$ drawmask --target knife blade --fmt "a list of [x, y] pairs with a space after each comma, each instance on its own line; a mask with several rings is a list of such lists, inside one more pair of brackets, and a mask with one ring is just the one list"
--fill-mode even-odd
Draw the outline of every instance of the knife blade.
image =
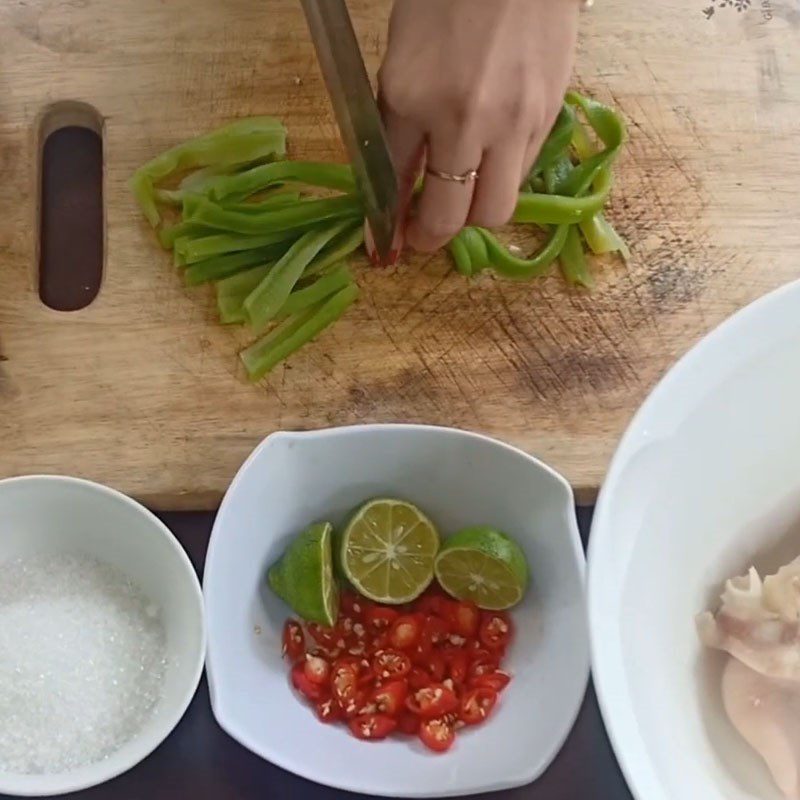
[[357, 185], [365, 205], [365, 213], [381, 262], [386, 263], [391, 248], [398, 209], [398, 185], [383, 126], [349, 14], [344, 0], [301, 0], [308, 25], [345, 147], [352, 164]]

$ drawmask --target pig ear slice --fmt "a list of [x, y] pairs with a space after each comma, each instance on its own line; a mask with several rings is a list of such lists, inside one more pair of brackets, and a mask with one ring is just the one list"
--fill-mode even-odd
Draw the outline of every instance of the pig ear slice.
[[747, 575], [732, 578], [726, 582], [721, 598], [721, 604], [716, 614], [705, 612], [697, 616], [696, 623], [700, 639], [706, 646], [725, 651], [763, 675], [800, 682], [800, 626], [798, 622], [800, 571], [798, 562], [793, 562], [763, 582], [755, 569], [751, 568]]
[[735, 658], [730, 658], [725, 667], [722, 680], [722, 693], [724, 706], [730, 720], [739, 733], [766, 763], [776, 784], [788, 799], [800, 800], [800, 781], [798, 777], [800, 761], [800, 684], [769, 678], [747, 667]]

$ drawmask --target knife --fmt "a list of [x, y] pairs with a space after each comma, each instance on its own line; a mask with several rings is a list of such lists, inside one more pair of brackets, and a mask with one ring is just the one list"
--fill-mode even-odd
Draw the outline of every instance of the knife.
[[344, 0], [301, 0], [308, 25], [345, 147], [352, 164], [357, 185], [365, 205], [365, 215], [372, 233], [377, 253], [383, 263], [387, 263], [393, 239], [398, 209], [398, 185], [383, 126], [349, 14]]

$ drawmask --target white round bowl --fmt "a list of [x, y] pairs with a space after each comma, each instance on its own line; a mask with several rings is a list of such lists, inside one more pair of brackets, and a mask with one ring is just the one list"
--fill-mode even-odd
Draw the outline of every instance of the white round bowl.
[[[530, 782], [543, 772], [562, 745], [577, 715], [588, 678], [588, 651], [583, 588], [584, 560], [576, 524], [572, 493], [564, 479], [532, 457], [492, 439], [452, 429], [407, 425], [367, 425], [306, 433], [278, 433], [267, 438], [242, 466], [224, 499], [213, 530], [204, 573], [204, 588], [209, 636], [208, 673], [213, 711], [220, 725], [247, 748], [283, 768], [320, 783], [373, 795], [441, 797], [501, 789]], [[399, 739], [375, 743], [356, 741], [342, 725], [323, 725], [290, 689], [287, 664], [281, 660], [281, 629], [290, 610], [264, 587], [264, 570], [279, 557], [289, 539], [314, 521], [325, 519], [340, 525], [358, 504], [376, 496], [398, 496], [418, 503], [447, 535], [467, 525], [490, 524], [514, 536], [525, 551], [532, 570], [532, 585], [522, 604], [511, 612], [518, 632], [507, 663], [514, 677], [492, 719], [479, 728], [461, 732], [452, 750], [444, 755], [432, 755], [418, 741]]]
[[0, 481], [0, 562], [27, 553], [77, 552], [94, 557], [123, 571], [160, 607], [166, 635], [166, 654], [168, 661], [161, 698], [148, 722], [135, 737], [104, 759], [81, 768], [59, 774], [21, 775], [0, 772], [0, 795], [47, 796], [80, 790], [106, 781], [126, 771], [150, 754], [177, 725], [193, 696], [201, 676], [205, 650], [205, 633], [202, 597], [198, 578], [185, 552], [166, 526], [144, 507], [116, 491], [88, 481], [58, 476], [30, 476]]
[[628, 782], [638, 800], [776, 800], [780, 796], [759, 757], [745, 745], [728, 721], [721, 704], [719, 679], [723, 656], [700, 648], [694, 625], [694, 614], [715, 607], [724, 578], [743, 573], [751, 563], [768, 572], [800, 554], [800, 286], [794, 283], [758, 301], [724, 323], [680, 361], [653, 392], [634, 419], [617, 450], [599, 500], [590, 537], [588, 592], [594, 678], [606, 726]]

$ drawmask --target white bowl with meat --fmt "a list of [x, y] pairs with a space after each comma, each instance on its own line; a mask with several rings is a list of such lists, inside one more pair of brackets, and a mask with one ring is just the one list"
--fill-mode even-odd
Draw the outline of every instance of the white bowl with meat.
[[775, 800], [800, 797], [800, 561], [800, 429], [800, 283], [794, 283], [758, 301], [723, 324], [677, 364], [640, 409], [618, 448], [600, 497], [590, 538], [588, 591], [594, 677], [601, 706], [614, 748], [637, 800]]

